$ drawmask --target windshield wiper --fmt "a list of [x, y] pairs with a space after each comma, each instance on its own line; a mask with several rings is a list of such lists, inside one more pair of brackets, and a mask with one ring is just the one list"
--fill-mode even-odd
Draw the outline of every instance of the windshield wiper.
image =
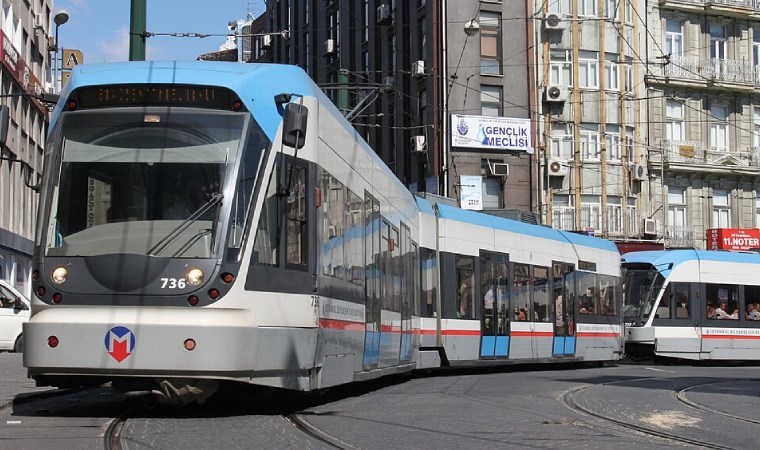
[[162, 251], [175, 239], [191, 225], [195, 222], [208, 211], [222, 200], [223, 196], [221, 193], [214, 193], [209, 200], [200, 207], [181, 223], [163, 238], [156, 243], [153, 247], [148, 250], [147, 255], [149, 256], [158, 254]]

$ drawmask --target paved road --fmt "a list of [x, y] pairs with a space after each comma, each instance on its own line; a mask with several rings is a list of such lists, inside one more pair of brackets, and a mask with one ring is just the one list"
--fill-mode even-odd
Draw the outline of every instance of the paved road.
[[[370, 449], [405, 448], [435, 449], [448, 448], [604, 448], [647, 449], [689, 446], [621, 426], [626, 424], [694, 440], [725, 448], [756, 448], [760, 429], [760, 367], [712, 367], [629, 365], [622, 364], [610, 367], [559, 371], [544, 367], [485, 372], [461, 371], [442, 375], [409, 378], [339, 391], [312, 401], [298, 413], [300, 418], [333, 437], [342, 447]], [[133, 413], [123, 430], [122, 445], [127, 449], [173, 448], [331, 448], [297, 429], [274, 404], [259, 406], [214, 402], [206, 405], [178, 410], [160, 408]], [[106, 389], [55, 399], [45, 404], [20, 402], [0, 410], [0, 449], [102, 448], [104, 427], [128, 407], [121, 398]], [[0, 354], [0, 396], [6, 403], [28, 392], [45, 392], [26, 380], [19, 355]], [[571, 408], [568, 404], [620, 421], [616, 423]]]

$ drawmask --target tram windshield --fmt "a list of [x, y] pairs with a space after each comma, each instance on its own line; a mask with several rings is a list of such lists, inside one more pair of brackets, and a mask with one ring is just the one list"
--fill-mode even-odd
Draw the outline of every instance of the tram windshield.
[[627, 268], [625, 273], [624, 316], [627, 319], [647, 319], [653, 310], [657, 296], [664, 282], [663, 276], [653, 269], [637, 269]]
[[47, 256], [88, 256], [117, 253], [194, 258], [213, 258], [216, 253], [226, 168], [236, 160], [246, 121], [247, 114], [203, 109], [154, 107], [87, 110], [65, 113], [62, 117], [60, 139], [52, 145], [60, 146], [60, 170], [58, 182], [53, 182], [52, 201], [45, 245]]

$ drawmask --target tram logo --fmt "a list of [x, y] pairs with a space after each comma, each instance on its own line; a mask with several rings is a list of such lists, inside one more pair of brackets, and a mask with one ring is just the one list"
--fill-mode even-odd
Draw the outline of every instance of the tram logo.
[[134, 333], [130, 329], [121, 326], [117, 326], [108, 331], [105, 336], [105, 346], [108, 353], [119, 363], [131, 355], [134, 349], [136, 341]]

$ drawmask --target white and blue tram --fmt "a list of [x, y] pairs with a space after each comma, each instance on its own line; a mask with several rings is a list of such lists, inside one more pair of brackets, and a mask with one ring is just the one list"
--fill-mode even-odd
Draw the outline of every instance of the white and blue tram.
[[665, 250], [627, 253], [622, 257], [625, 275], [625, 294], [626, 346], [628, 354], [643, 356], [649, 355], [692, 360], [760, 360], [760, 255], [756, 253], [702, 250]]
[[135, 62], [76, 67], [51, 117], [35, 249], [33, 316], [25, 326], [24, 365], [39, 385], [76, 386], [110, 382], [126, 390], [151, 391], [177, 403], [205, 399], [223, 380], [305, 391], [422, 368], [513, 361], [606, 361], [620, 358], [623, 343], [620, 260], [614, 245], [607, 241], [465, 211], [412, 196], [305, 73], [295, 66], [201, 62]]

